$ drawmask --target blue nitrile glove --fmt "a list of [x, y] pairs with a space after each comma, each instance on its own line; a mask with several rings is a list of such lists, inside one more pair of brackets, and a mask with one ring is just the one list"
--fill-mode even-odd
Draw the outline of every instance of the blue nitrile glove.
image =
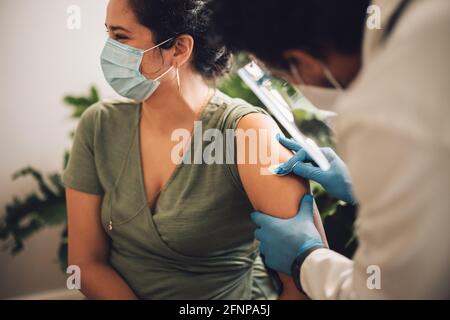
[[313, 215], [313, 204], [314, 200], [312, 196], [308, 194], [302, 200], [299, 212], [296, 216], [290, 219], [280, 219], [258, 212], [253, 212], [250, 217], [259, 227], [255, 232], [256, 239], [260, 241], [260, 251], [264, 258], [266, 266], [276, 271], [291, 275], [291, 269], [294, 261], [297, 257], [315, 249], [325, 247], [323, 243], [320, 235], [314, 224]]
[[308, 180], [312, 180], [322, 185], [325, 190], [332, 196], [351, 204], [356, 204], [356, 200], [353, 195], [351, 182], [348, 170], [345, 164], [331, 148], [321, 148], [321, 150], [330, 163], [331, 167], [328, 171], [323, 171], [314, 163], [312, 159], [298, 143], [290, 139], [285, 138], [278, 134], [277, 139], [283, 146], [296, 152], [296, 153], [291, 159], [274, 170], [274, 173], [278, 175], [286, 175], [292, 172], [298, 176], [302, 177]]

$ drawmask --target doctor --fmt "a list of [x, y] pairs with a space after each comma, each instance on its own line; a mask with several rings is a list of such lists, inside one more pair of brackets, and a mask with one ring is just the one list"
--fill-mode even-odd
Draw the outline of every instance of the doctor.
[[[309, 157], [295, 142], [279, 137], [281, 143], [297, 153], [292, 159], [278, 168], [278, 174], [295, 174], [320, 183], [332, 195], [344, 201], [358, 204], [359, 210], [356, 226], [359, 247], [352, 261], [324, 246], [312, 220], [313, 197], [307, 196], [303, 199], [297, 216], [289, 220], [280, 220], [261, 213], [253, 213], [252, 217], [259, 227], [256, 233], [267, 265], [275, 270], [291, 274], [299, 289], [314, 299], [383, 299], [450, 298], [450, 63], [450, 43], [448, 35], [450, 28], [450, 2], [446, 0], [380, 0], [376, 1], [294, 0], [265, 1], [257, 0], [216, 1], [213, 8], [218, 32], [230, 48], [252, 52], [276, 73], [297, 85], [314, 101], [321, 86], [325, 95], [343, 90], [336, 103], [338, 115], [335, 125], [339, 156], [330, 149], [323, 150], [331, 163], [331, 170], [324, 172], [309, 163]], [[377, 28], [377, 13], [380, 18], [381, 28]]]

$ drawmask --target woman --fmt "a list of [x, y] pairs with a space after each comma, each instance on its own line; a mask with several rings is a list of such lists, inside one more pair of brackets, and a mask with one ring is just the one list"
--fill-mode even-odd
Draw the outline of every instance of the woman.
[[[292, 177], [284, 178], [259, 174], [265, 166], [259, 161], [254, 164], [198, 164], [174, 163], [172, 153], [177, 144], [172, 139], [173, 131], [183, 129], [191, 132], [195, 121], [201, 121], [203, 130], [214, 129], [224, 132], [228, 129], [265, 129], [265, 136], [259, 138], [269, 146], [275, 145], [283, 162], [292, 155], [273, 141], [278, 128], [265, 112], [213, 89], [210, 83], [227, 70], [230, 56], [225, 49], [208, 38], [209, 14], [203, 0], [111, 0], [107, 10], [106, 26], [110, 37], [102, 54], [102, 66], [107, 80], [118, 93], [139, 102], [97, 103], [84, 113], [78, 126], [70, 159], [63, 176], [67, 197], [69, 229], [69, 264], [81, 267], [81, 291], [90, 299], [276, 299], [277, 294], [258, 253], [253, 234], [255, 227], [248, 215], [255, 209], [286, 218], [296, 215], [300, 199], [307, 191], [307, 183]], [[283, 298], [298, 298], [298, 294], [289, 276], [281, 275], [284, 286]], [[237, 155], [249, 156], [253, 149], [237, 146]], [[295, 191], [282, 196], [281, 187]], [[195, 153], [200, 146], [190, 145]]]

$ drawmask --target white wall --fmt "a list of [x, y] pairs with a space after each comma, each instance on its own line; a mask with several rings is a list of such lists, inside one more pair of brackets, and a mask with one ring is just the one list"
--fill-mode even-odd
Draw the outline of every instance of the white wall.
[[[103, 98], [113, 96], [112, 91], [104, 81], [99, 62], [99, 56], [106, 37], [104, 23], [107, 0], [0, 0], [0, 7], [0, 181], [0, 215], [4, 214], [4, 205], [11, 200], [13, 195], [23, 196], [35, 189], [35, 185], [30, 178], [12, 182], [11, 174], [22, 167], [30, 165], [47, 173], [61, 170], [64, 150], [70, 147], [69, 131], [77, 125], [70, 117], [70, 108], [64, 105], [61, 98], [68, 93], [84, 94], [92, 83], [97, 85]], [[59, 270], [56, 261], [56, 253], [59, 243], [59, 230], [48, 230], [34, 237], [26, 245], [26, 250], [17, 257], [11, 258], [8, 253], [0, 252], [0, 298], [10, 297], [63, 287], [65, 283], [65, 277]], [[66, 10], [71, 5], [78, 5], [81, 9], [81, 30], [68, 30], [66, 23], [68, 16]]]

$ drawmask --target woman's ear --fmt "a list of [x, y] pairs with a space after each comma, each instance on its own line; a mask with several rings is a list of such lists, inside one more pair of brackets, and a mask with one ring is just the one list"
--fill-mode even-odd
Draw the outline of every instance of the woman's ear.
[[174, 47], [175, 48], [174, 55], [174, 61], [178, 67], [184, 66], [183, 65], [187, 62], [188, 62], [192, 54], [193, 49], [194, 45], [194, 40], [191, 35], [184, 34], [177, 37], [176, 40]]
[[[318, 80], [322, 77], [323, 73], [322, 69], [322, 65], [320, 61], [308, 53], [304, 51], [296, 49], [292, 49], [286, 51], [283, 56], [287, 61], [290, 61], [292, 68], [296, 68], [297, 72], [301, 77], [303, 81], [308, 84], [316, 84]], [[296, 83], [298, 79], [294, 79], [294, 84], [302, 84], [300, 83]]]

